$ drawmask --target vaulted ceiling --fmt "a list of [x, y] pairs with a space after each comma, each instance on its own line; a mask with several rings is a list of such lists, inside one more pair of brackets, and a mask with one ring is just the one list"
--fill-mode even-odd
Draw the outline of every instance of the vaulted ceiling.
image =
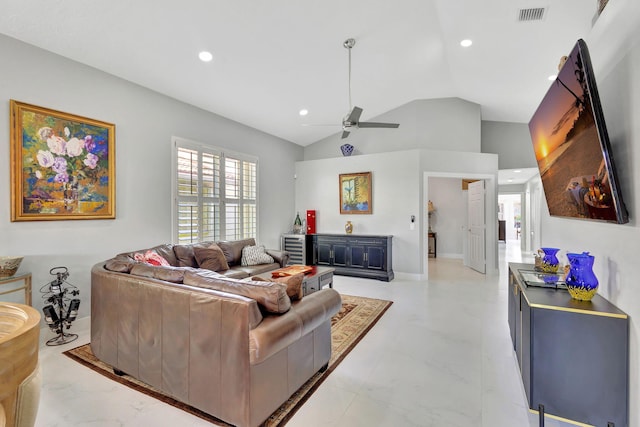
[[[252, 1], [191, 0], [91, 1], [81, 0], [0, 0], [0, 33], [13, 37], [136, 83], [156, 91], [303, 146], [340, 131], [341, 118], [349, 111], [347, 68], [347, 50], [341, 45], [349, 37], [357, 39], [352, 52], [352, 103], [363, 108], [363, 121], [416, 99], [459, 97], [480, 105], [483, 120], [527, 122], [549, 86], [548, 76], [554, 74], [560, 57], [570, 51], [576, 40], [590, 33], [597, 6], [597, 0], [394, 0], [307, 1], [293, 0]], [[543, 7], [541, 20], [520, 21], [520, 10]], [[200, 62], [198, 52], [206, 50], [214, 54], [211, 63]], [[473, 44], [466, 48], [459, 46], [462, 39], [471, 39]], [[305, 126], [301, 124], [330, 124], [336, 126]], [[298, 114], [303, 108], [310, 112], [306, 117]]]

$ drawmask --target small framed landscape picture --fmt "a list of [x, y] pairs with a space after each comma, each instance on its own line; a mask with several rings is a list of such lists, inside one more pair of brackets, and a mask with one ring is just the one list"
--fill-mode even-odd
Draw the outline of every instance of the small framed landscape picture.
[[340, 214], [372, 214], [372, 176], [371, 172], [361, 172], [359, 173], [339, 174], [339, 180], [340, 202]]
[[115, 125], [91, 119], [11, 100], [11, 221], [65, 220], [76, 219], [115, 219]]

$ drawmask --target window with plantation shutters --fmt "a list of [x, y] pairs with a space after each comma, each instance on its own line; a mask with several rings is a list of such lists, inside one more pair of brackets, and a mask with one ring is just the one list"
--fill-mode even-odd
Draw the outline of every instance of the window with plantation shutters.
[[174, 214], [174, 241], [178, 244], [215, 240], [235, 240], [257, 236], [257, 159], [237, 153], [230, 152], [180, 139], [174, 138], [175, 152], [174, 175], [175, 179], [174, 192], [175, 207]]

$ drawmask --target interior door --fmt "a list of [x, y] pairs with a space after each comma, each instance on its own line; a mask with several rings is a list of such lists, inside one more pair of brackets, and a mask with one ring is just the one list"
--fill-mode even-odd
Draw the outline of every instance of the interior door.
[[485, 184], [483, 179], [475, 182], [470, 183], [468, 187], [468, 232], [469, 236], [468, 240], [469, 250], [469, 266], [478, 272], [485, 273], [486, 267], [485, 241], [486, 237], [485, 204]]

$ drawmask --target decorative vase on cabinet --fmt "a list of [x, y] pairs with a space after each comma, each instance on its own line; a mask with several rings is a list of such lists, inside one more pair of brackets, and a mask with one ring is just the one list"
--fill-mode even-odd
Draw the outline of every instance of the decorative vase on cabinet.
[[345, 230], [346, 234], [352, 234], [353, 228], [353, 223], [352, 225], [351, 221], [347, 221], [347, 223], [345, 225]]
[[547, 272], [554, 273], [558, 271], [559, 261], [556, 255], [559, 250], [558, 248], [552, 248], [544, 247], [540, 249], [544, 252], [541, 262], [542, 271]]
[[572, 298], [583, 301], [589, 301], [593, 298], [597, 291], [599, 283], [597, 278], [593, 272], [594, 256], [588, 254], [588, 251], [581, 254], [571, 253], [566, 254], [570, 264], [570, 269], [566, 279], [566, 283], [567, 289]]

